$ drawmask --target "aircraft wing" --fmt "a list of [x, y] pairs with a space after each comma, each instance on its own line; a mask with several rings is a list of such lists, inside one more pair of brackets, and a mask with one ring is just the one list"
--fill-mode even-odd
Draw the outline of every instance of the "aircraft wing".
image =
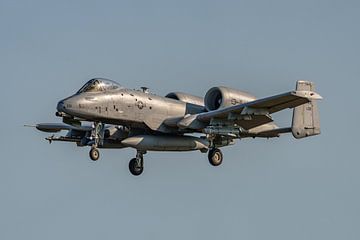
[[70, 125], [63, 123], [38, 123], [40, 124], [32, 125], [24, 125], [27, 127], [34, 127], [40, 131], [46, 132], [49, 133], [55, 133], [59, 132], [63, 130], [68, 131], [66, 135], [64, 136], [57, 136], [53, 135], [46, 138], [44, 138], [50, 142], [48, 143], [52, 143], [53, 141], [74, 142], [78, 144], [80, 144], [81, 140], [88, 134], [92, 131], [92, 127], [90, 126], [80, 126]]
[[243, 128], [247, 130], [273, 121], [270, 114], [280, 111], [287, 108], [293, 108], [315, 100], [322, 99], [320, 95], [312, 91], [292, 91], [289, 92], [273, 96], [256, 100], [242, 104], [237, 105], [199, 114], [196, 116], [196, 120], [203, 122], [208, 122], [215, 119], [221, 121], [225, 120], [234, 122]]
[[62, 130], [67, 130], [86, 131], [90, 131], [92, 130], [91, 126], [74, 126], [66, 124], [60, 123], [39, 123], [41, 124], [37, 124], [33, 127], [35, 127], [39, 130], [45, 132], [58, 132]]

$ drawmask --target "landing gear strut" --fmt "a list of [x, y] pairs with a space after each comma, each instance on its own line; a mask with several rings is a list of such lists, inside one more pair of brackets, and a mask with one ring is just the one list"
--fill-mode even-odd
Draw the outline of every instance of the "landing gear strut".
[[137, 150], [136, 158], [131, 159], [129, 163], [129, 169], [131, 173], [135, 176], [136, 176], [140, 175], [143, 171], [144, 166], [143, 155], [143, 154], [147, 153], [144, 151]]
[[208, 155], [208, 159], [211, 165], [215, 166], [219, 166], [222, 163], [223, 159], [223, 155], [220, 149], [216, 148], [213, 148], [209, 150]]
[[93, 125], [90, 138], [91, 148], [89, 155], [91, 159], [91, 160], [96, 161], [99, 159], [100, 155], [99, 151], [97, 148], [98, 146], [102, 144], [103, 135], [104, 133], [103, 128], [104, 130], [104, 126], [103, 124], [99, 122], [95, 122]]

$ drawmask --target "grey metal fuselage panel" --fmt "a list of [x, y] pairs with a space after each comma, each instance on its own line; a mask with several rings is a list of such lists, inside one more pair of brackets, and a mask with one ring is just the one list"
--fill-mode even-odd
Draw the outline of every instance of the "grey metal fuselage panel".
[[136, 90], [124, 89], [101, 92], [88, 92], [78, 93], [62, 101], [61, 105], [58, 109], [72, 116], [91, 121], [98, 121], [109, 124], [124, 125], [141, 128], [146, 127], [154, 131], [169, 132], [176, 131], [176, 129], [170, 129], [167, 125], [163, 124], [164, 120], [171, 118], [180, 118], [187, 114], [195, 114], [203, 111], [203, 107], [164, 97]]

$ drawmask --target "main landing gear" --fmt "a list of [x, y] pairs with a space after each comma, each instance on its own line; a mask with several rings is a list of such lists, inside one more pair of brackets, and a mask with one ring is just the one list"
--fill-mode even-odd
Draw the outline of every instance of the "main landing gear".
[[223, 159], [223, 155], [220, 149], [216, 148], [211, 148], [208, 153], [208, 159], [211, 165], [215, 166], [219, 166], [222, 163]]
[[99, 151], [96, 147], [92, 147], [89, 153], [89, 155], [91, 159], [91, 160], [96, 161], [99, 159], [100, 155]]
[[137, 150], [136, 158], [131, 159], [129, 163], [129, 169], [131, 173], [135, 176], [137, 176], [141, 174], [143, 172], [144, 166], [143, 154], [147, 153], [145, 152], [147, 151], [143, 151]]
[[[142, 174], [144, 167], [144, 160], [143, 155], [147, 152], [138, 150], [135, 158], [131, 159], [129, 163], [129, 169], [132, 175], [133, 174], [135, 176]], [[89, 153], [91, 160], [96, 161], [99, 159], [100, 155], [99, 151], [96, 147], [92, 147]]]

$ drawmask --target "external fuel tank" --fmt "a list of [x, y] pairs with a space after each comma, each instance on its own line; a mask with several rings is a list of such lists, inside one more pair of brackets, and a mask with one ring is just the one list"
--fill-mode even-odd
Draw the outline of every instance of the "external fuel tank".
[[171, 136], [161, 135], [157, 136], [151, 135], [139, 135], [124, 139], [121, 143], [126, 146], [134, 148], [139, 150], [160, 151], [187, 151], [200, 150], [204, 151], [208, 149], [210, 143], [205, 139], [200, 138], [191, 136]]

